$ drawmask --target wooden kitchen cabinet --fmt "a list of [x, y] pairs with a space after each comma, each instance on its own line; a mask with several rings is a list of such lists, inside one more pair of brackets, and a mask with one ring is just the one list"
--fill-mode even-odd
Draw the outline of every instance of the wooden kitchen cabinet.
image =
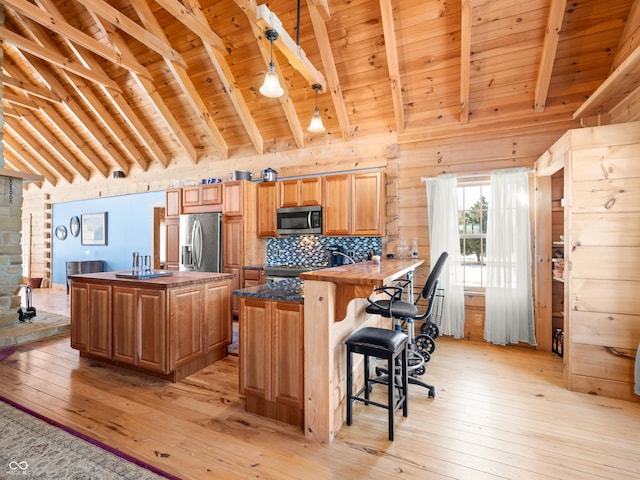
[[[222, 221], [223, 227], [223, 272], [234, 274], [234, 289], [244, 288], [244, 265], [258, 265], [264, 263], [266, 254], [266, 244], [263, 238], [258, 237], [257, 227], [258, 223], [258, 215], [256, 207], [257, 197], [257, 184], [249, 181], [233, 181], [224, 184], [224, 208]], [[239, 302], [236, 296], [232, 302], [232, 310], [234, 315], [238, 315]]]
[[163, 372], [168, 371], [165, 352], [166, 336], [165, 292], [161, 290], [115, 286], [113, 290], [113, 343], [114, 347], [113, 356], [114, 360], [147, 369]]
[[375, 236], [384, 235], [386, 218], [385, 212], [386, 196], [385, 176], [382, 171], [351, 174], [324, 176], [324, 191], [323, 234], [327, 236], [342, 236], [346, 235], [363, 236]]
[[280, 181], [280, 198], [279, 207], [314, 206], [322, 204], [322, 181], [321, 177], [310, 177], [308, 178], [284, 180]]
[[257, 200], [258, 222], [258, 237], [277, 237], [277, 214], [279, 184], [283, 182], [264, 182], [257, 185]]
[[266, 273], [264, 269], [260, 268], [245, 268], [244, 275], [244, 288], [255, 286], [262, 285], [266, 283]]
[[223, 195], [223, 187], [221, 183], [205, 184], [182, 187], [182, 209], [183, 213], [201, 213], [218, 212], [222, 211]]
[[165, 217], [166, 218], [179, 218], [179, 216], [182, 212], [182, 188], [176, 188], [166, 190]]
[[351, 231], [351, 192], [352, 184], [350, 175], [332, 175], [323, 178], [324, 205], [323, 212], [323, 234], [326, 236], [335, 236], [350, 235]]
[[82, 320], [72, 325], [71, 332], [71, 344], [72, 348], [83, 350], [97, 357], [111, 358], [112, 350], [111, 287], [107, 285], [94, 285], [87, 283], [71, 282], [71, 314], [76, 316]]
[[303, 303], [272, 301], [252, 298], [240, 297], [240, 391], [246, 395], [248, 411], [302, 427], [304, 422], [304, 358]]
[[232, 342], [231, 303], [233, 280], [231, 276], [218, 273], [192, 272], [176, 272], [172, 276], [148, 280], [121, 280], [113, 271], [91, 276], [83, 275], [81, 280], [71, 280], [71, 346], [80, 351], [81, 355], [106, 361], [145, 372], [174, 382], [226, 356], [226, 347]]
[[165, 250], [166, 248], [165, 257], [165, 269], [168, 270], [178, 271], [180, 264], [180, 222], [178, 217], [177, 219], [171, 218], [165, 218]]

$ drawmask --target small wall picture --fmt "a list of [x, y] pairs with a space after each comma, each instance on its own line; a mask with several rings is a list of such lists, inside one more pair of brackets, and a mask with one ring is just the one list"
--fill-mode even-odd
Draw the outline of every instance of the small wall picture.
[[107, 212], [102, 213], [86, 214], [81, 215], [81, 245], [107, 245]]

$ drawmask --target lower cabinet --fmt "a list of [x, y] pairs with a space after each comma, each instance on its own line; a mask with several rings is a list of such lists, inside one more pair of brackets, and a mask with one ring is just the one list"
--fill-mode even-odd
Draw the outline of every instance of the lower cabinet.
[[172, 288], [155, 288], [133, 287], [120, 284], [113, 285], [71, 282], [71, 346], [87, 356], [105, 359], [122, 366], [129, 366], [174, 381], [184, 377], [225, 356], [227, 347], [232, 341], [231, 297], [234, 283], [230, 277], [219, 281]]
[[240, 334], [240, 391], [246, 395], [248, 411], [279, 420], [303, 428], [304, 418], [304, 359], [303, 304], [299, 303], [267, 300], [241, 297], [240, 302], [239, 330]]

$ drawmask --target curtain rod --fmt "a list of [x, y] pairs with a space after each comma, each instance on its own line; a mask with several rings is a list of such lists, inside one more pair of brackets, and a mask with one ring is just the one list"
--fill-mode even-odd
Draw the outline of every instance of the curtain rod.
[[[462, 179], [466, 178], [487, 177], [491, 175], [491, 171], [486, 173], [466, 174], [462, 175], [458, 175], [454, 174], [458, 178]], [[427, 182], [426, 181], [430, 178], [436, 178], [434, 177], [421, 177], [421, 183]], [[526, 171], [529, 173], [534, 173], [536, 172], [535, 167]]]

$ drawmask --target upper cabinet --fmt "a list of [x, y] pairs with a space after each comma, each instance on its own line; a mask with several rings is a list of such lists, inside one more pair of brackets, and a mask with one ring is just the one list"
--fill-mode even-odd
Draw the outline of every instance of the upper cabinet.
[[385, 235], [385, 211], [386, 191], [385, 176], [383, 172], [377, 171], [323, 177], [324, 189], [323, 234], [327, 236], [340, 236], [344, 235], [365, 236]]
[[273, 237], [277, 236], [277, 221], [276, 212], [278, 204], [278, 188], [282, 182], [264, 182], [258, 184], [257, 194], [258, 230], [258, 236], [263, 237]]
[[183, 213], [200, 213], [222, 211], [222, 195], [223, 187], [220, 182], [215, 184], [204, 184], [182, 187], [182, 205]]
[[182, 188], [174, 188], [166, 191], [166, 197], [165, 218], [177, 218], [182, 212]]
[[322, 204], [322, 186], [321, 177], [310, 177], [308, 178], [284, 180], [280, 181], [280, 198], [279, 207], [314, 206]]

